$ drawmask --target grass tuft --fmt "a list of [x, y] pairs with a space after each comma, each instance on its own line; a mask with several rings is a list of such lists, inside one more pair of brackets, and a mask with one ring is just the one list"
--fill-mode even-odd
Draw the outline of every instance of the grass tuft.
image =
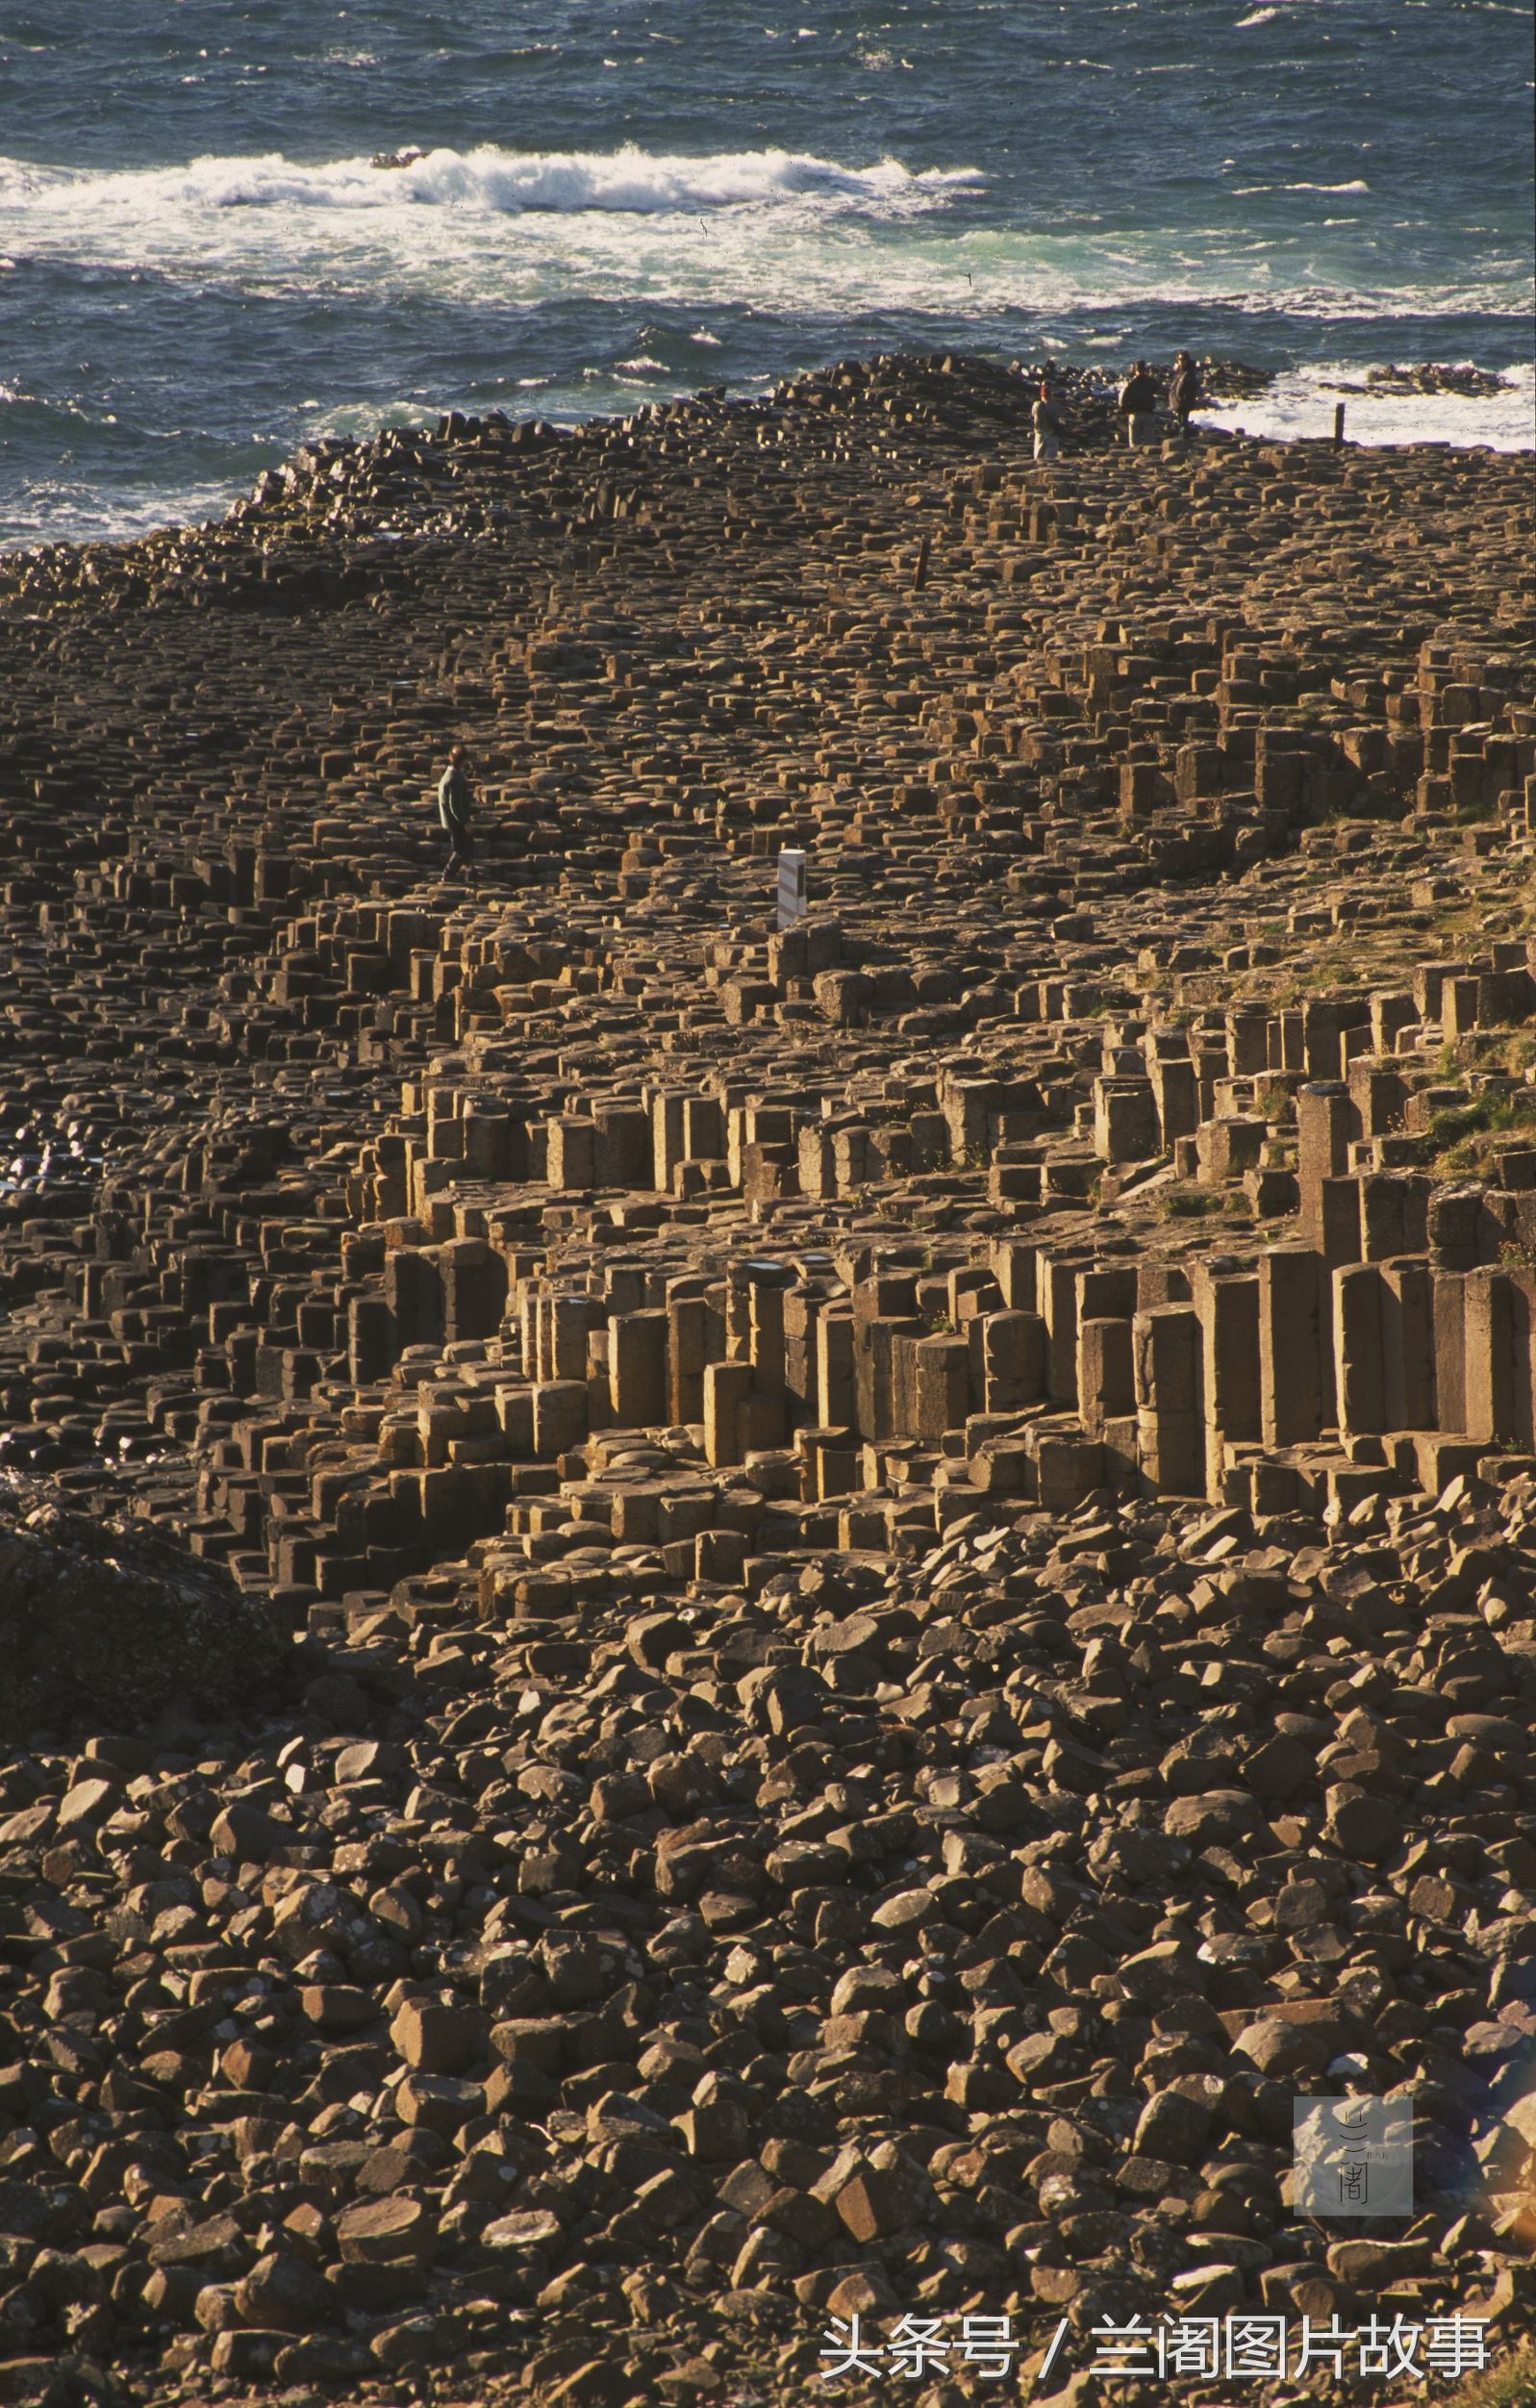
[[1165, 1191], [1161, 1199], [1162, 1210], [1170, 1218], [1202, 1218], [1220, 1209], [1220, 1197], [1208, 1190], [1173, 1187]]
[[1514, 2355], [1506, 2358], [1484, 2372], [1471, 2377], [1452, 2393], [1445, 2395], [1441, 2408], [1536, 2408], [1536, 2349], [1524, 2346]]
[[1465, 1106], [1435, 1113], [1430, 1122], [1428, 1134], [1436, 1150], [1434, 1172], [1441, 1178], [1476, 1176], [1489, 1170], [1498, 1142], [1514, 1134], [1536, 1134], [1536, 1087], [1523, 1086], [1507, 1093], [1481, 1095]]

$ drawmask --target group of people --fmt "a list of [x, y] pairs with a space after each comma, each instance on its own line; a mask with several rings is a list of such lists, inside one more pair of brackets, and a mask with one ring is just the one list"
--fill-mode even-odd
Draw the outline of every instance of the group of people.
[[[1117, 396], [1117, 411], [1124, 426], [1126, 444], [1135, 446], [1149, 444], [1156, 439], [1159, 388], [1147, 362], [1139, 359], [1121, 384]], [[1066, 427], [1055, 387], [1048, 378], [1042, 381], [1031, 414], [1036, 460], [1047, 462], [1059, 457]], [[1188, 441], [1191, 418], [1201, 399], [1198, 369], [1192, 353], [1183, 349], [1177, 354], [1167, 393], [1167, 407], [1177, 421], [1180, 437]]]

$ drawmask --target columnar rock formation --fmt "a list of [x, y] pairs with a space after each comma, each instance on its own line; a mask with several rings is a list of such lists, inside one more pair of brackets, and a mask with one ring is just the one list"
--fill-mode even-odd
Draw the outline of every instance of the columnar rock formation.
[[[286, 1722], [136, 1694], [75, 1760], [57, 1701], [0, 1777], [11, 1989], [0, 1992], [0, 2317], [14, 2353], [292, 2383], [415, 2370], [478, 2350], [481, 2385], [529, 2353], [541, 2397], [714, 2396], [740, 2360], [801, 2381], [827, 2316], [1011, 2314], [1028, 2362], [1066, 2313], [1081, 2369], [1104, 2319], [1278, 2304], [1301, 2315], [1482, 2309], [1505, 2336], [1523, 2316], [1533, 1813], [1536, 1169], [1531, 903], [1536, 713], [1526, 461], [1218, 441], [1032, 464], [1019, 380], [973, 363], [892, 361], [832, 368], [750, 406], [713, 396], [575, 432], [467, 420], [306, 453], [216, 527], [0, 563], [0, 922], [7, 950], [0, 1461], [161, 1528], [296, 1643]], [[1295, 2215], [1286, 2185], [1293, 2090], [1416, 2083], [1423, 2202], [1416, 2220], [1342, 2239]], [[480, 779], [481, 888], [440, 887], [430, 782], [461, 736]], [[775, 927], [774, 860], [809, 851], [809, 916]]]

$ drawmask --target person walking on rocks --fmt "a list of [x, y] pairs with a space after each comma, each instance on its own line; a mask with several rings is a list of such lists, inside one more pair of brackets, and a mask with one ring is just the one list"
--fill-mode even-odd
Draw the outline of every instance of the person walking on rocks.
[[1118, 411], [1125, 422], [1127, 444], [1133, 446], [1147, 445], [1154, 440], [1157, 390], [1146, 362], [1140, 359], [1121, 388], [1117, 402]]
[[1201, 398], [1198, 368], [1189, 350], [1180, 350], [1176, 356], [1173, 374], [1169, 388], [1169, 404], [1177, 420], [1181, 437], [1185, 442], [1189, 441], [1191, 417]]
[[1047, 378], [1040, 383], [1038, 398], [1033, 406], [1031, 416], [1034, 437], [1034, 457], [1037, 462], [1047, 463], [1059, 458], [1064, 425], [1056, 404], [1055, 390]]
[[440, 821], [447, 841], [447, 852], [443, 867], [444, 878], [463, 874], [473, 887], [478, 882], [473, 865], [473, 841], [470, 824], [473, 798], [467, 772], [466, 748], [458, 742], [450, 749], [448, 764], [438, 785], [437, 796]]

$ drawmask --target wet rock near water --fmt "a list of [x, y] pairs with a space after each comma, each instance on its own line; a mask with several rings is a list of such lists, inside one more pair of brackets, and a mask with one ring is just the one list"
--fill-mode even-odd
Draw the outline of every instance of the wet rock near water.
[[1368, 390], [1426, 394], [1447, 393], [1481, 399], [1510, 389], [1512, 379], [1466, 363], [1452, 365], [1429, 363], [1416, 368], [1377, 366], [1367, 371]]
[[1484, 399], [1511, 390], [1512, 379], [1466, 363], [1457, 365], [1426, 364], [1418, 367], [1377, 366], [1369, 368], [1363, 380], [1338, 379], [1325, 381], [1322, 390], [1339, 393], [1368, 395], [1386, 393], [1401, 395], [1452, 393], [1466, 398]]
[[1274, 372], [1221, 357], [1205, 357], [1198, 361], [1201, 390], [1207, 398], [1216, 403], [1255, 397], [1274, 383]]

